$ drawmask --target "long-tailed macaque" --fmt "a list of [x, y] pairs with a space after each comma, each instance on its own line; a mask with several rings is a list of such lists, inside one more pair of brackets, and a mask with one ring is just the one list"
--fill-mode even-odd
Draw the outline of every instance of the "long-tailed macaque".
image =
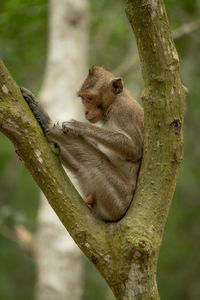
[[[127, 90], [123, 88], [122, 79], [116, 77], [102, 67], [93, 66], [90, 70], [78, 93], [84, 107], [85, 113], [85, 117], [90, 123], [85, 123], [73, 120], [62, 123], [62, 127], [52, 122], [49, 117], [41, 108], [30, 92], [25, 89], [21, 89], [23, 95], [41, 126], [47, 139], [53, 142], [59, 146], [61, 159], [65, 167], [75, 174], [78, 180], [86, 202], [102, 219], [109, 221], [119, 220], [126, 212], [132, 200], [136, 187], [137, 179], [142, 156], [144, 119], [142, 107], [133, 99]], [[101, 126], [95, 126], [96, 123]]]

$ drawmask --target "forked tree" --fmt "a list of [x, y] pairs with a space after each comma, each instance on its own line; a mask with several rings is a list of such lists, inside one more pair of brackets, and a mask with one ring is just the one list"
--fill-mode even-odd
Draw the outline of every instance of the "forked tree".
[[163, 0], [125, 0], [126, 13], [135, 35], [139, 52], [144, 82], [144, 88], [142, 96], [145, 115], [145, 128], [143, 158], [136, 191], [134, 199], [125, 216], [118, 222], [106, 223], [94, 216], [84, 203], [68, 179], [57, 156], [53, 154], [39, 126], [22, 96], [18, 87], [1, 61], [0, 65], [0, 129], [13, 143], [17, 153], [46, 196], [49, 202], [66, 228], [80, 248], [93, 263], [108, 283], [117, 299], [159, 299], [156, 278], [156, 269], [164, 228], [177, 179], [178, 169], [182, 159], [183, 143], [183, 121], [186, 90], [181, 82], [178, 56], [171, 35]]

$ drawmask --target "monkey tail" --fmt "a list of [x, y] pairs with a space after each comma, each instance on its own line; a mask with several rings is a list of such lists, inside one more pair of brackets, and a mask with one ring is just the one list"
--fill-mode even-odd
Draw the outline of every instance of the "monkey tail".
[[21, 87], [20, 90], [24, 98], [28, 104], [36, 119], [40, 125], [44, 133], [49, 126], [51, 122], [51, 120], [47, 113], [45, 113], [43, 109], [40, 105], [36, 99], [30, 91], [23, 87]]

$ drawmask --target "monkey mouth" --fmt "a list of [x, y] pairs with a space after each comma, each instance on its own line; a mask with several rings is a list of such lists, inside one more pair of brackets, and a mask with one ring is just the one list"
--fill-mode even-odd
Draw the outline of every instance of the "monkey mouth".
[[89, 122], [94, 123], [96, 119], [96, 117], [91, 117], [93, 118], [87, 119]]

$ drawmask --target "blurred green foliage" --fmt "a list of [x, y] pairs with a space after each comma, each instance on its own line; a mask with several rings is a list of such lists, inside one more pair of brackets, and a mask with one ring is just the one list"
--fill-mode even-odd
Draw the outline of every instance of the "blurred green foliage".
[[[166, 228], [158, 266], [158, 284], [162, 300], [195, 300], [200, 299], [200, 257], [199, 253], [200, 245], [199, 231], [200, 221], [200, 133], [200, 59], [199, 55], [200, 43], [200, 35], [198, 31], [178, 40], [176, 44], [180, 58], [183, 81], [190, 91], [187, 102], [185, 128], [185, 152], [176, 191], [169, 215]], [[0, 134], [0, 274], [0, 300], [33, 299], [33, 293], [35, 281], [35, 265], [31, 254], [16, 242], [14, 229], [17, 224], [21, 224], [34, 233], [36, 226], [36, 218], [38, 202], [38, 188], [22, 164], [18, 159], [11, 144], [4, 136]], [[0, 54], [10, 72], [18, 83], [29, 88], [35, 92], [39, 91], [45, 66], [47, 31], [47, 0], [0, 0]], [[123, 1], [105, 0], [90, 0], [91, 18], [90, 64], [102, 65], [111, 70], [115, 69], [127, 58], [137, 50], [132, 33], [124, 12]], [[165, 2], [172, 30], [173, 29], [200, 17], [200, 0], [169, 0]], [[110, 299], [110, 294], [99, 274], [90, 263], [86, 262], [85, 286], [83, 300], [105, 300]], [[125, 78], [125, 83], [135, 95], [139, 95], [142, 88], [142, 81], [138, 66], [126, 71]]]
[[7, 67], [11, 72], [14, 78], [21, 84], [34, 88], [38, 88], [41, 83], [41, 77], [37, 74], [42, 74], [44, 70], [44, 63], [46, 51], [47, 15], [47, 0], [0, 0], [0, 37], [1, 45], [0, 54], [2, 58], [6, 63]]

